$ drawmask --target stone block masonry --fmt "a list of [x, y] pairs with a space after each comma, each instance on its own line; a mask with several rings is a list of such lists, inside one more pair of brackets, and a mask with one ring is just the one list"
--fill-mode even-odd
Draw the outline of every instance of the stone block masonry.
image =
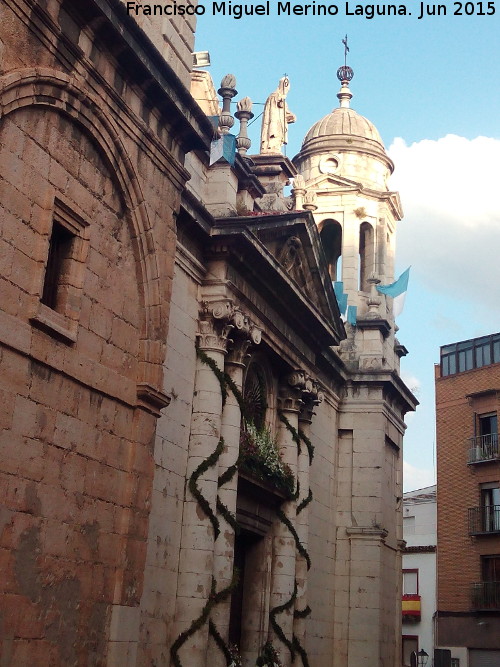
[[[142, 595], [154, 470], [153, 447], [157, 415], [169, 403], [162, 382], [175, 245], [174, 218], [188, 174], [182, 164], [188, 145], [204, 146], [204, 119], [168, 64], [148, 77], [148, 93], [141, 72], [153, 62], [139, 57], [148, 40], [115, 2], [6, 1], [2, 10], [0, 70], [0, 209], [0, 568], [0, 663], [7, 667], [23, 665], [134, 665], [139, 642], [139, 602]], [[169, 132], [173, 123], [184, 130]]]

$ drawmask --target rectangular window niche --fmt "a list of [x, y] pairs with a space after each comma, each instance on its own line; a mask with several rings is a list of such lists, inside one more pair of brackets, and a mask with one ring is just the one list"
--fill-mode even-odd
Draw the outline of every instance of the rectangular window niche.
[[36, 326], [68, 343], [76, 342], [81, 306], [85, 268], [89, 246], [89, 224], [56, 197], [54, 204], [52, 223], [48, 244], [44, 278], [37, 311], [30, 321]]

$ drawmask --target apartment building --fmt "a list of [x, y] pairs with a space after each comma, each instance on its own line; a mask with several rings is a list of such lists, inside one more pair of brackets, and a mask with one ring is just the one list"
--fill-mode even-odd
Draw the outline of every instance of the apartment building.
[[404, 493], [403, 499], [403, 538], [407, 545], [403, 548], [402, 564], [403, 568], [402, 607], [402, 664], [406, 667], [411, 666], [410, 657], [412, 652], [425, 651], [428, 655], [432, 655], [434, 644], [434, 617], [436, 606], [436, 485]]
[[438, 544], [438, 599], [436, 625], [436, 645], [451, 649], [453, 667], [492, 667], [500, 664], [500, 463], [498, 445], [498, 423], [500, 372], [500, 333], [442, 346], [440, 353], [440, 362], [436, 369]]

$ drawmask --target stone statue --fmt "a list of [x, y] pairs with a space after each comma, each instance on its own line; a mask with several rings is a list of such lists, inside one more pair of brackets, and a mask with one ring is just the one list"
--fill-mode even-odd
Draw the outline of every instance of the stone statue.
[[288, 108], [285, 99], [290, 87], [289, 79], [285, 76], [280, 79], [277, 89], [268, 98], [265, 105], [262, 124], [260, 154], [281, 154], [283, 144], [287, 143], [288, 124], [295, 122], [296, 116]]

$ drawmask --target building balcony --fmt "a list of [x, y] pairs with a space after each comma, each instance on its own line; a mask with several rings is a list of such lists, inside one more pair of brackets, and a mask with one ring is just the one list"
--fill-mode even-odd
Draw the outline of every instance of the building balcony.
[[469, 535], [475, 535], [500, 534], [500, 505], [486, 505], [479, 507], [469, 508], [468, 512], [469, 526]]
[[403, 622], [416, 622], [420, 621], [421, 615], [421, 596], [416, 594], [406, 594], [402, 596], [402, 618]]
[[477, 611], [490, 610], [500, 610], [500, 582], [494, 581], [492, 582], [480, 582], [472, 584], [471, 594], [472, 608]]
[[499, 460], [499, 455], [498, 434], [495, 433], [473, 437], [468, 439], [469, 444], [468, 455], [468, 464], [473, 464], [491, 461]]

